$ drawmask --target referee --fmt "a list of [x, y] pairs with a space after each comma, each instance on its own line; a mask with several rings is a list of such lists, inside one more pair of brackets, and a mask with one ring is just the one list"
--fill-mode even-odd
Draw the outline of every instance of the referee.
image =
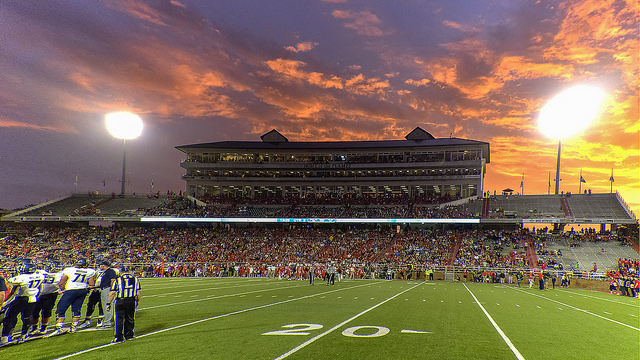
[[135, 311], [139, 301], [141, 285], [138, 278], [133, 275], [130, 271], [123, 271], [122, 275], [115, 280], [112, 285], [109, 293], [108, 306], [115, 300], [115, 338], [112, 342], [121, 342], [125, 340], [130, 340], [134, 338]]

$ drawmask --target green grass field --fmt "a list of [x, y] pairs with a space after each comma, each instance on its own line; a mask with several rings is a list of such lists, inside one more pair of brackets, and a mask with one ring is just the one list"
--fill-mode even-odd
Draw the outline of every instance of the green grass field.
[[136, 322], [136, 339], [118, 344], [108, 344], [114, 336], [106, 331], [88, 331], [35, 340], [1, 349], [4, 358], [41, 359], [65, 358], [80, 359], [425, 359], [639, 359], [639, 300], [604, 293], [573, 289], [541, 290], [498, 286], [492, 284], [367, 280], [344, 280], [331, 287], [319, 281], [312, 287], [307, 282], [256, 278], [194, 278], [176, 279], [143, 279], [143, 291]]

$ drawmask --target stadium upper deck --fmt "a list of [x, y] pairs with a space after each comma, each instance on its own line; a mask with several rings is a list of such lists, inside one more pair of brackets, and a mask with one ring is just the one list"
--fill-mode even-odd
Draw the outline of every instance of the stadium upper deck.
[[457, 138], [436, 139], [418, 126], [402, 140], [362, 141], [291, 142], [275, 130], [263, 135], [260, 141], [227, 141], [179, 146], [175, 147], [186, 154], [186, 160], [180, 164], [185, 169], [186, 193], [196, 197], [206, 195], [212, 196], [227, 195], [237, 197], [271, 196], [276, 197], [321, 197], [330, 194], [347, 194], [355, 196], [446, 196], [469, 197], [483, 193], [483, 182], [486, 166], [490, 162], [489, 143]]
[[470, 224], [489, 224], [510, 226], [524, 224], [582, 224], [601, 225], [636, 224], [635, 217], [618, 194], [571, 195], [568, 199], [554, 195], [496, 196], [485, 198], [465, 198], [451, 201], [451, 197], [430, 198], [431, 202], [425, 202], [424, 198], [399, 197], [309, 199], [281, 198], [274, 202], [274, 198], [266, 197], [247, 198], [215, 197], [196, 199], [192, 197], [155, 195], [147, 197], [87, 195], [77, 194], [72, 196], [36, 206], [4, 216], [2, 220], [6, 222], [86, 222], [99, 221], [136, 223], [141, 221], [162, 223], [167, 222], [277, 222], [284, 223], [291, 222], [388, 223], [437, 223], [458, 222]]

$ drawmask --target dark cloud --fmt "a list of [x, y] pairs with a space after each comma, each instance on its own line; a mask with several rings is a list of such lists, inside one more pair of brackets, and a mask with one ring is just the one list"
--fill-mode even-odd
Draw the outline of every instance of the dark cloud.
[[[131, 190], [148, 192], [152, 177], [157, 191], [182, 187], [180, 161], [183, 155], [173, 147], [191, 143], [227, 140], [258, 140], [259, 136], [275, 127], [292, 140], [400, 139], [418, 125], [438, 137], [456, 136], [491, 142], [493, 151], [487, 186], [498, 186], [531, 163], [553, 162], [553, 142], [542, 138], [534, 126], [538, 110], [554, 94], [575, 82], [593, 81], [602, 84], [611, 95], [605, 115], [585, 136], [604, 154], [592, 163], [594, 171], [612, 166], [601, 160], [608, 156], [621, 166], [631, 166], [627, 149], [637, 150], [638, 18], [626, 3], [601, 1], [477, 2], [460, 1], [372, 2], [363, 3], [341, 2], [108, 1], [98, 2], [49, 1], [36, 3], [8, 0], [0, 9], [0, 127], [3, 135], [0, 159], [12, 175], [0, 174], [0, 207], [12, 207], [72, 192], [75, 174], [79, 174], [79, 191], [100, 188], [105, 175], [110, 191], [118, 191], [121, 144], [105, 132], [102, 116], [110, 111], [127, 110], [141, 114], [146, 126], [142, 136], [131, 143]], [[625, 194], [637, 194], [637, 165], [635, 175], [623, 171], [616, 183]], [[542, 144], [551, 144], [549, 152], [531, 151]], [[586, 144], [575, 143], [574, 150], [590, 151]], [[620, 138], [625, 149], [607, 145]], [[570, 154], [568, 162], [574, 166], [580, 154]], [[545, 190], [542, 180], [536, 191]], [[514, 161], [514, 156], [531, 161]], [[50, 179], [44, 185], [42, 173]]]

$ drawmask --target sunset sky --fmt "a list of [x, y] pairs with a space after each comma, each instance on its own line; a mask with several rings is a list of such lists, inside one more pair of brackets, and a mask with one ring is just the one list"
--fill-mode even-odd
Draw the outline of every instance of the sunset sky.
[[451, 136], [490, 142], [491, 162], [487, 167], [485, 188], [493, 192], [509, 187], [519, 192], [524, 172], [524, 194], [548, 194], [548, 176], [555, 177], [557, 140], [545, 137], [537, 126], [538, 112], [554, 95], [576, 84], [598, 85], [606, 94], [600, 113], [589, 128], [563, 142], [561, 191], [578, 192], [580, 172], [586, 181], [582, 187], [596, 193], [609, 192], [612, 168], [614, 187], [638, 216], [640, 208], [639, 127], [639, 17], [637, 0], [566, 1], [470, 0], [425, 1], [375, 0], [302, 0], [46, 1], [2, 0], [0, 16], [0, 208], [12, 209], [88, 190], [119, 192], [122, 163], [122, 143], [106, 131], [104, 115], [114, 111], [131, 111], [142, 117], [145, 127], [140, 138], [128, 142], [128, 191], [140, 193], [185, 189], [179, 162], [185, 158], [174, 146], [196, 143], [231, 140], [259, 140], [259, 136], [275, 128], [293, 141], [401, 139], [418, 125], [438, 138]]

